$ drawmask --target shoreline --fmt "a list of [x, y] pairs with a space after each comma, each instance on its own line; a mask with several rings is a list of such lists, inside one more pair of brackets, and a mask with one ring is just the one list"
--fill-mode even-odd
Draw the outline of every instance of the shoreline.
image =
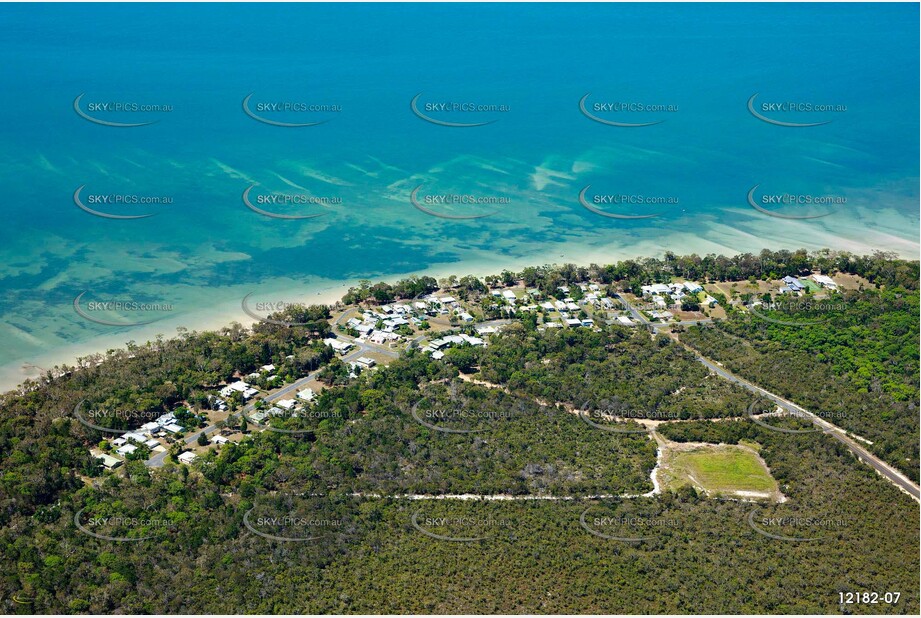
[[[480, 252], [464, 261], [435, 263], [422, 270], [384, 275], [373, 275], [346, 281], [323, 280], [299, 281], [288, 278], [234, 288], [222, 288], [214, 294], [223, 298], [215, 304], [187, 312], [180, 316], [129, 329], [124, 332], [93, 336], [83, 341], [65, 344], [43, 352], [14, 360], [0, 366], [0, 393], [16, 392], [25, 380], [40, 377], [44, 371], [60, 365], [75, 365], [77, 359], [124, 347], [131, 341], [141, 343], [154, 340], [159, 336], [167, 339], [176, 337], [180, 328], [193, 332], [216, 331], [236, 322], [248, 329], [257, 321], [242, 310], [241, 303], [245, 294], [257, 290], [262, 294], [282, 294], [287, 302], [334, 305], [362, 279], [392, 283], [411, 276], [429, 276], [439, 279], [453, 275], [460, 277], [471, 275], [481, 278], [498, 274], [504, 269], [519, 271], [525, 267], [567, 263], [586, 266], [592, 263], [602, 265], [639, 257], [662, 257], [666, 249], [640, 243], [627, 248], [610, 249], [599, 247], [582, 247], [580, 252], [568, 247], [554, 247], [521, 257], [501, 256]], [[695, 239], [687, 238], [684, 243], [670, 242], [669, 250], [679, 255], [695, 253], [702, 255], [700, 239], [696, 237], [696, 252], [689, 246]], [[906, 257], [898, 250], [899, 259], [918, 259], [917, 255]], [[834, 250], [848, 251], [859, 254], [852, 246]], [[547, 254], [563, 251], [555, 260]], [[637, 256], [636, 249], [647, 250]], [[771, 250], [779, 250], [787, 247], [776, 247]]]

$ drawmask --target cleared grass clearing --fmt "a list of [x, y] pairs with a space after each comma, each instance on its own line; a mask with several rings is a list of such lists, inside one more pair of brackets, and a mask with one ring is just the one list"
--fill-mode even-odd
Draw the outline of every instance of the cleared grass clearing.
[[774, 478], [755, 450], [749, 447], [733, 445], [694, 445], [670, 443], [667, 448], [662, 470], [660, 474], [665, 486], [672, 489], [689, 484], [698, 488], [713, 496], [721, 495], [744, 498], [757, 498], [781, 501], [783, 497]]

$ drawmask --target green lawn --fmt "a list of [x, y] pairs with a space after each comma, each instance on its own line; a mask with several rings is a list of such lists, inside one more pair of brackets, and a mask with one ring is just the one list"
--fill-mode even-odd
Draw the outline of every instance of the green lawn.
[[741, 491], [764, 492], [774, 492], [778, 489], [777, 484], [766, 467], [752, 451], [735, 446], [712, 446], [674, 454], [669, 465], [671, 475], [679, 482], [683, 477], [711, 492], [734, 492]]
[[814, 293], [823, 289], [816, 283], [810, 279], [799, 279], [803, 284], [809, 291]]

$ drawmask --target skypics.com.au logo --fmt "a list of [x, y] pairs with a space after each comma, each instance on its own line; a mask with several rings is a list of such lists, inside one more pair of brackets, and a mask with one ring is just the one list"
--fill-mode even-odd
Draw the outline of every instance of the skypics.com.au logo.
[[117, 128], [128, 128], [141, 127], [158, 123], [158, 119], [130, 122], [124, 121], [134, 115], [141, 114], [145, 118], [151, 118], [154, 114], [173, 112], [173, 105], [164, 103], [152, 103], [129, 100], [111, 101], [93, 99], [83, 100], [87, 93], [80, 93], [73, 102], [73, 108], [78, 116], [94, 124]]

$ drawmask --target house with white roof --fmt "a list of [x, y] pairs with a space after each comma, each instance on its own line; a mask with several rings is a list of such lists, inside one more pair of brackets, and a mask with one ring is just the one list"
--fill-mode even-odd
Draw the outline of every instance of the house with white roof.
[[656, 283], [658, 284], [647, 285], [641, 286], [641, 291], [644, 296], [649, 296], [659, 294], [668, 294], [671, 290], [667, 284]]
[[282, 399], [275, 402], [275, 405], [282, 409], [290, 411], [298, 404], [294, 399]]
[[112, 469], [116, 468], [122, 464], [122, 460], [116, 458], [110, 455], [106, 454], [101, 455], [96, 457], [96, 458], [101, 460], [103, 467], [107, 469]]
[[312, 388], [307, 388], [302, 390], [297, 393], [297, 398], [307, 402], [311, 402], [316, 398], [316, 394]]
[[353, 347], [352, 343], [332, 338], [324, 338], [323, 343], [330, 347], [336, 352], [343, 354]]
[[149, 422], [142, 425], [140, 429], [145, 435], [150, 435], [154, 432], [158, 431], [160, 429], [160, 425], [155, 422]]
[[117, 449], [116, 453], [123, 456], [127, 456], [137, 451], [138, 447], [132, 444], [126, 444]]
[[820, 274], [813, 274], [811, 277], [818, 285], [824, 288], [831, 290], [837, 290], [838, 286], [829, 276]]
[[179, 455], [177, 458], [181, 463], [187, 464], [191, 464], [198, 456], [194, 453], [188, 451]]
[[234, 392], [239, 392], [242, 396], [244, 400], [252, 397], [258, 393], [258, 390], [253, 388], [247, 383], [243, 381], [238, 381], [225, 386], [220, 391], [220, 395], [225, 398], [232, 396]]
[[374, 331], [368, 339], [370, 342], [382, 345], [390, 342], [399, 340], [401, 337], [397, 333], [382, 331]]

